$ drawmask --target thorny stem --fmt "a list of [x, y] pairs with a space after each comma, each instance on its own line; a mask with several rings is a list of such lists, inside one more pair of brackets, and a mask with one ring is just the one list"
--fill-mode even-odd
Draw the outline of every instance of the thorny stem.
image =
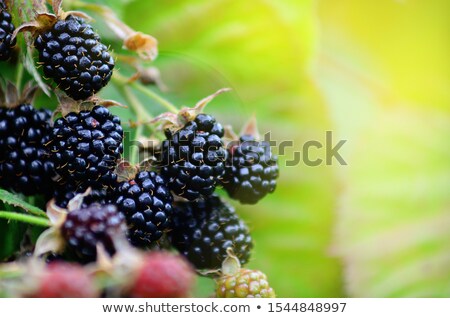
[[112, 81], [118, 86], [124, 86], [128, 85], [139, 91], [159, 104], [166, 108], [169, 112], [178, 113], [179, 110], [173, 104], [150, 89], [136, 81], [129, 83], [126, 77], [119, 73], [120, 72], [115, 71], [114, 76], [113, 74]]
[[43, 227], [50, 227], [51, 225], [50, 221], [47, 219], [30, 215], [14, 212], [4, 211], [0, 211], [0, 218], [22, 222], [26, 223]]

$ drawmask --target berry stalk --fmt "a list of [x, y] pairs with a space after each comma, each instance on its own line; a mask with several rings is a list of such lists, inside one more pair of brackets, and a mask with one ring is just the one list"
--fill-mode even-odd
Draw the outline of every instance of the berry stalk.
[[0, 218], [26, 223], [43, 227], [50, 227], [51, 225], [50, 221], [47, 219], [40, 217], [33, 216], [15, 212], [5, 211], [0, 211]]
[[121, 74], [117, 71], [113, 74], [112, 81], [116, 86], [121, 87], [128, 85], [139, 91], [165, 108], [170, 112], [177, 113], [179, 111], [176, 106], [150, 89], [135, 81], [130, 83], [126, 77]]

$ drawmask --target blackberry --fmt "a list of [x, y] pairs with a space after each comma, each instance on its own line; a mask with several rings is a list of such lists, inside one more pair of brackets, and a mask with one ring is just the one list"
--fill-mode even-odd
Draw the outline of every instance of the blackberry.
[[90, 111], [82, 111], [78, 113], [73, 112], [68, 114], [64, 117], [59, 118], [55, 121], [49, 146], [52, 160], [55, 165], [55, 169], [60, 178], [57, 182], [62, 185], [68, 184], [68, 188], [74, 188], [81, 191], [90, 186], [94, 189], [101, 189], [112, 187], [117, 180], [117, 176], [114, 172], [117, 162], [121, 157], [123, 150], [123, 130], [121, 126], [119, 117], [112, 115], [104, 106], [96, 106]]
[[[54, 196], [56, 205], [62, 208], [67, 208], [69, 201], [73, 199], [77, 195], [85, 192], [87, 188], [85, 187], [81, 187], [76, 188], [71, 185], [66, 185], [55, 189]], [[108, 204], [110, 197], [110, 191], [106, 191], [110, 189], [100, 188], [102, 189], [92, 189], [91, 187], [91, 192], [83, 198], [83, 202], [82, 207], [85, 208], [91, 204], [96, 203], [103, 205]]]
[[259, 270], [239, 269], [237, 272], [231, 275], [225, 275], [216, 280], [216, 298], [275, 298], [275, 293], [268, 283], [267, 276]]
[[212, 116], [204, 114], [198, 114], [194, 120], [188, 122], [180, 129], [174, 133], [167, 130], [166, 135], [167, 139], [163, 141], [160, 152], [157, 155], [158, 163], [161, 167], [161, 174], [169, 179], [169, 188], [177, 195], [189, 200], [196, 200], [202, 195], [206, 196], [210, 195], [214, 192], [216, 185], [225, 172], [224, 163], [226, 156], [226, 152], [223, 147], [223, 143], [221, 139], [224, 134], [224, 130], [221, 124], [217, 122]]
[[278, 176], [278, 170], [277, 157], [272, 154], [268, 141], [257, 141], [252, 135], [243, 135], [238, 142], [232, 142], [228, 147], [228, 155], [224, 178], [222, 181], [223, 186], [231, 198], [235, 199], [244, 204], [254, 204], [268, 194], [273, 192], [276, 187], [276, 180]]
[[114, 197], [113, 202], [126, 217], [128, 225], [128, 235], [129, 239], [133, 245], [145, 247], [157, 241], [161, 238], [163, 233], [168, 227], [169, 222], [168, 219], [171, 215], [173, 198], [167, 186], [165, 179], [153, 171], [140, 171], [133, 179], [119, 183], [114, 192]]
[[29, 104], [23, 104], [13, 108], [0, 108], [0, 187], [27, 195], [44, 194], [50, 194], [53, 190], [53, 183], [51, 178], [55, 175], [54, 166], [47, 153], [44, 145], [48, 143], [51, 130], [50, 123], [52, 112], [44, 109], [38, 110]]
[[99, 36], [95, 33], [92, 27], [81, 18], [70, 15], [64, 20], [58, 20], [51, 29], [39, 35], [35, 41], [35, 46], [39, 52], [39, 62], [43, 67], [44, 75], [53, 79], [60, 89], [66, 92], [66, 94], [76, 100], [83, 100], [91, 96], [98, 91], [108, 83], [111, 77], [114, 66], [114, 61], [107, 48], [101, 41]]
[[233, 207], [225, 203], [217, 196], [214, 195], [194, 202], [177, 202], [174, 206], [174, 208], [171, 226], [172, 231], [169, 233], [172, 244], [183, 254], [199, 269], [215, 269], [220, 267], [223, 261], [227, 256], [227, 248], [232, 248], [242, 264], [248, 263], [250, 255], [250, 251], [253, 246], [252, 240], [247, 227], [242, 220], [238, 218]]
[[12, 20], [11, 14], [7, 12], [7, 8], [4, 0], [0, 0], [0, 60], [5, 61], [9, 59], [12, 54], [12, 49], [16, 43], [16, 39], [11, 40], [13, 33], [15, 29], [14, 23], [13, 25]]
[[115, 252], [113, 237], [122, 233], [125, 235], [126, 229], [125, 219], [122, 213], [119, 213], [117, 209], [114, 205], [107, 205], [103, 206], [99, 204], [92, 204], [86, 208], [70, 211], [67, 215], [67, 217], [61, 228], [61, 233], [69, 248], [77, 254], [81, 258], [87, 260], [96, 260], [96, 248], [97, 244], [101, 243], [109, 254], [113, 255]]

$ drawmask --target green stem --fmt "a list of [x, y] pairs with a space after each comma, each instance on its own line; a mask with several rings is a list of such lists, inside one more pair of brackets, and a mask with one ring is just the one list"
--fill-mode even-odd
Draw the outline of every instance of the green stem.
[[128, 85], [139, 91], [159, 104], [166, 108], [169, 112], [178, 113], [179, 110], [173, 104], [150, 89], [136, 81], [129, 83], [126, 77], [119, 73], [120, 72], [115, 71], [114, 75], [111, 80], [118, 86], [124, 86]]
[[[132, 150], [130, 156], [130, 162], [133, 164], [138, 164], [140, 163], [139, 156], [139, 148], [137, 144]], [[143, 125], [141, 124], [136, 127], [135, 138], [136, 141], [139, 141], [139, 139], [143, 132]]]
[[20, 61], [17, 66], [16, 80], [16, 84], [17, 90], [20, 94], [22, 81], [23, 79], [24, 69], [24, 65], [22, 61]]
[[50, 221], [47, 219], [30, 215], [14, 212], [4, 211], [0, 211], [0, 218], [22, 222], [34, 225], [45, 227], [50, 227], [51, 225]]

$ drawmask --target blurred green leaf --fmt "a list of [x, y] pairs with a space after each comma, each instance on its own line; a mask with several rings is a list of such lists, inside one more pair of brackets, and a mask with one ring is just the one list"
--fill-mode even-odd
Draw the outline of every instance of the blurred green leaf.
[[32, 205], [27, 202], [23, 200], [18, 196], [7, 191], [2, 189], [0, 189], [0, 201], [16, 207], [19, 207], [31, 214], [33, 214], [39, 216], [47, 217], [46, 213], [42, 210], [33, 205]]

